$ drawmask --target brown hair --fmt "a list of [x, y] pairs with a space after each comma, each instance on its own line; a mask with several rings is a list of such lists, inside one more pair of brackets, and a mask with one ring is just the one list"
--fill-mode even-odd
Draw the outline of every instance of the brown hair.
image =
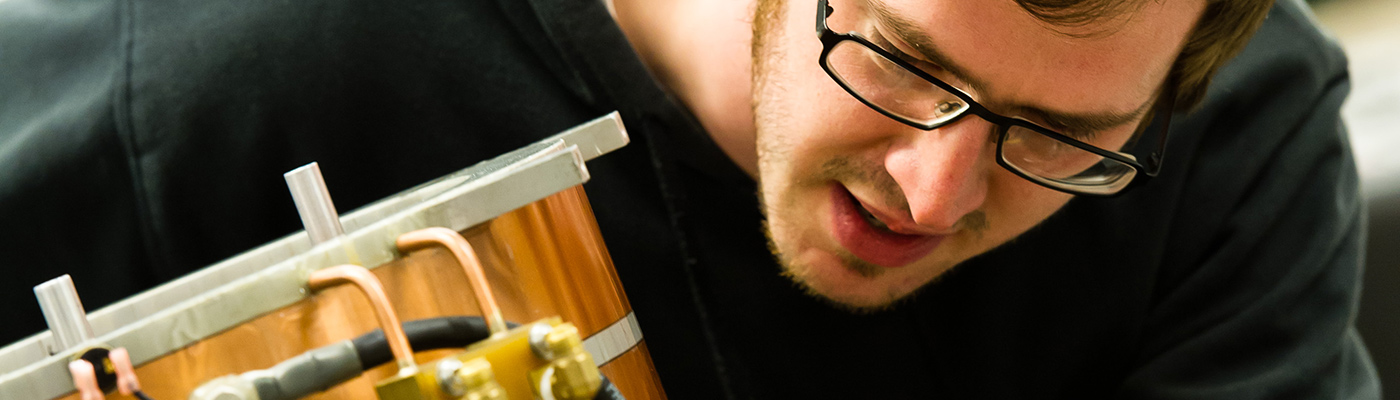
[[[1211, 80], [1217, 71], [1243, 48], [1263, 21], [1274, 0], [1206, 0], [1206, 6], [1170, 71], [1167, 82], [1174, 82], [1177, 99], [1175, 109], [1185, 110], [1197, 106], [1204, 98]], [[1080, 27], [1101, 19], [1120, 15], [1137, 7], [1143, 0], [1015, 0], [1033, 16], [1053, 25], [1069, 27]]]
[[1204, 99], [1209, 84], [1216, 71], [1243, 49], [1265, 18], [1274, 1], [1270, 0], [1208, 0], [1205, 10], [1173, 66], [1169, 79], [1177, 84], [1177, 109], [1186, 109], [1196, 106]]
[[[1206, 7], [1176, 59], [1167, 78], [1167, 82], [1173, 82], [1176, 95], [1175, 110], [1187, 110], [1202, 102], [1212, 78], [1218, 70], [1241, 50], [1262, 23], [1275, 0], [1206, 0]], [[1104, 18], [1113, 18], [1134, 10], [1145, 1], [1173, 1], [1169, 0], [1015, 0], [1018, 4], [1034, 16], [1050, 24], [1065, 27], [1081, 27]], [[754, 56], [758, 57], [769, 26], [777, 17], [780, 1], [760, 0], [756, 11], [754, 31]], [[754, 68], [762, 68], [762, 63], [755, 63]]]

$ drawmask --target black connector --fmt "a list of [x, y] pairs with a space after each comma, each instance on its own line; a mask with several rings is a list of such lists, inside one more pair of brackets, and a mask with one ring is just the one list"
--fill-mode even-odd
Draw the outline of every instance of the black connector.
[[606, 376], [603, 376], [599, 389], [593, 400], [625, 400], [625, 398], [610, 381]]

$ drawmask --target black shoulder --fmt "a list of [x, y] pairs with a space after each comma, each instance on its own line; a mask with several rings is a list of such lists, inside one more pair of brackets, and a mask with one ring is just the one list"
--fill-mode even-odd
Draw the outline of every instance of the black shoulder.
[[1316, 98], [1331, 87], [1343, 83], [1347, 76], [1347, 64], [1345, 56], [1338, 43], [1322, 31], [1308, 6], [1299, 0], [1278, 0], [1259, 30], [1241, 53], [1217, 73], [1202, 111], [1230, 106], [1222, 103], [1259, 101], [1261, 96], [1295, 95], [1298, 99]]

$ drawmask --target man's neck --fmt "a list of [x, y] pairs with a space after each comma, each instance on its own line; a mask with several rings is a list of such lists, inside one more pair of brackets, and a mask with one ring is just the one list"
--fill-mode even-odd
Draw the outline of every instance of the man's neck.
[[754, 4], [752, 0], [612, 0], [609, 7], [634, 48], [657, 77], [696, 117], [712, 138], [731, 160], [752, 176], [757, 176], [754, 128], [751, 107], [751, 78], [750, 57], [751, 25]]

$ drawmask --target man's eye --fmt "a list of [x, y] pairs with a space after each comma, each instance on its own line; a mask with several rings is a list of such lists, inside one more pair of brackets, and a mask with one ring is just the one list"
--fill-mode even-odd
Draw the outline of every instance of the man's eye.
[[895, 47], [891, 49], [891, 53], [901, 60], [911, 64], [924, 70], [935, 69], [933, 70], [941, 69], [935, 65], [924, 61], [907, 54]]
[[1012, 118], [1022, 120], [1068, 137], [1081, 141], [1088, 141], [1093, 139], [1099, 133], [1095, 131], [1073, 129], [1057, 123], [1040, 118], [1017, 115]]
[[1065, 135], [1080, 141], [1083, 142], [1093, 142], [1100, 132], [1096, 131], [1070, 131], [1062, 130], [1058, 131]]
[[882, 35], [877, 35], [876, 44], [892, 54], [897, 58], [901, 60], [917, 66], [924, 67], [920, 64], [929, 64], [905, 52], [888, 40]]
[[890, 53], [896, 58], [909, 64], [925, 72], [940, 78], [941, 79], [946, 78], [938, 74], [945, 70], [939, 65], [921, 59], [902, 50], [900, 46], [896, 45], [877, 30], [877, 31], [870, 36], [873, 43]]

